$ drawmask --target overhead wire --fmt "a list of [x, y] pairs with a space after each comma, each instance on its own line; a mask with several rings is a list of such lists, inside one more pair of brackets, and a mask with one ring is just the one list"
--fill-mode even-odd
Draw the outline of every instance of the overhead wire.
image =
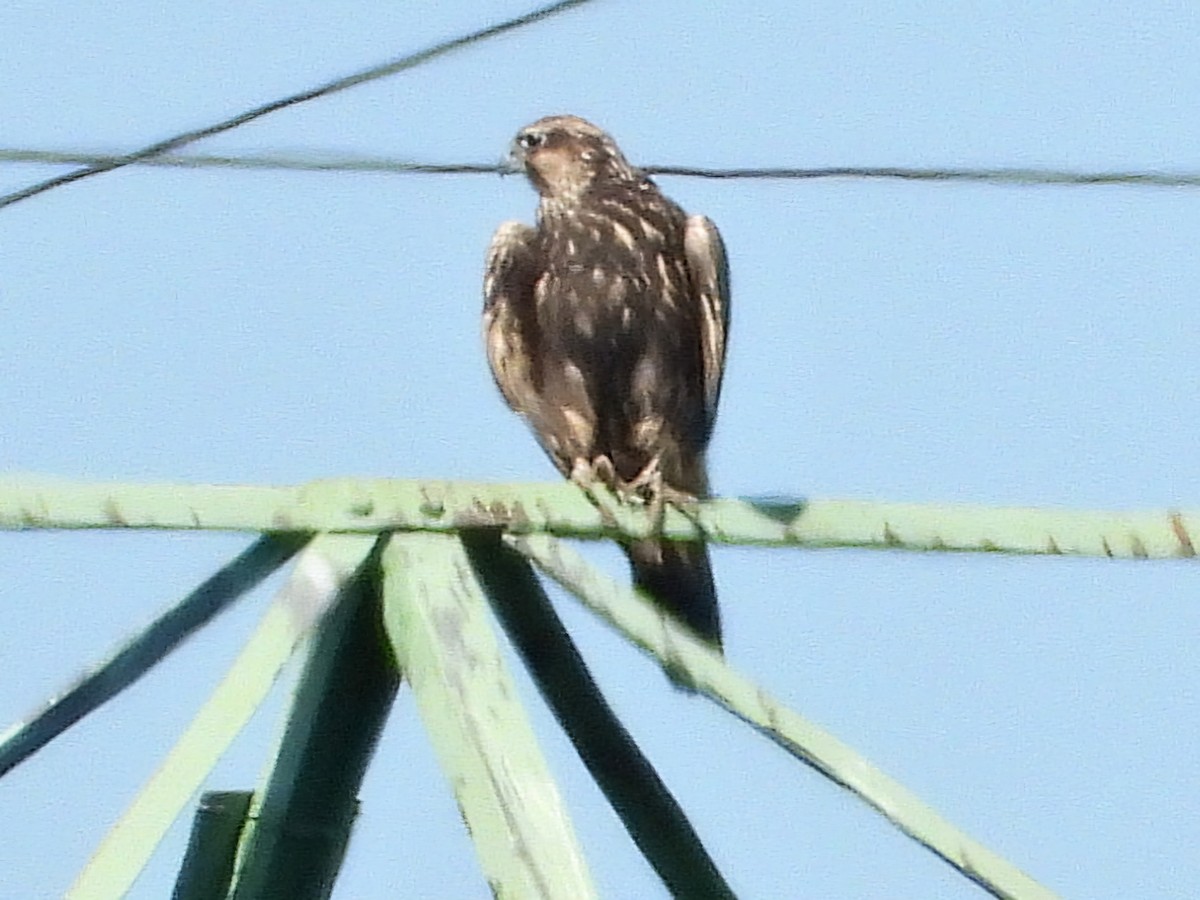
[[[866, 166], [725, 168], [669, 165], [643, 166], [647, 174], [714, 179], [760, 179], [801, 180], [838, 178], [847, 179], [883, 179], [1025, 185], [1115, 185], [1161, 187], [1200, 187], [1200, 172], [1139, 171], [1076, 171], [1050, 168], [1010, 167], [979, 168]], [[334, 155], [330, 153], [229, 155], [159, 154], [133, 159], [125, 155], [26, 149], [0, 149], [0, 162], [84, 165], [96, 169], [126, 165], [178, 168], [209, 168], [327, 172], [369, 172], [391, 174], [495, 174], [505, 172], [503, 164], [483, 162], [436, 163], [379, 157]]]
[[[350, 157], [327, 154], [291, 155], [183, 155], [172, 153], [184, 146], [233, 129], [284, 108], [336, 93], [357, 85], [402, 72], [459, 49], [533, 23], [584, 4], [592, 0], [560, 0], [524, 14], [245, 111], [213, 125], [184, 132], [126, 154], [110, 154], [29, 149], [0, 149], [0, 162], [83, 165], [77, 169], [0, 196], [0, 208], [79, 180], [132, 165], [179, 168], [209, 168], [405, 174], [492, 174], [506, 171], [501, 163], [435, 163], [372, 157]], [[1159, 187], [1200, 187], [1200, 172], [1140, 171], [1080, 171], [1027, 167], [960, 168], [946, 167], [854, 166], [812, 167], [712, 167], [661, 165], [643, 167], [648, 174], [715, 179], [811, 180], [816, 179], [884, 179], [931, 182], [971, 182], [992, 184], [1065, 186], [1104, 185]]]
[[130, 165], [170, 152], [193, 142], [225, 132], [282, 109], [345, 90], [360, 84], [402, 72], [467, 46], [534, 23], [592, 1], [588, 0], [562, 0], [485, 28], [435, 44], [430, 47], [255, 107], [212, 125], [184, 132], [124, 155], [112, 157], [89, 164], [84, 168], [53, 177], [7, 194], [0, 196], [0, 209], [61, 186]]

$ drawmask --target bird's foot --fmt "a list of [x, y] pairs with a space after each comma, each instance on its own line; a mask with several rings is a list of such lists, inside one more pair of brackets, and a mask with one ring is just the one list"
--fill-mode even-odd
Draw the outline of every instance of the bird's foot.
[[569, 476], [570, 480], [583, 490], [591, 503], [596, 507], [606, 528], [617, 528], [617, 508], [624, 506], [640, 506], [646, 510], [649, 520], [648, 536], [660, 536], [664, 528], [667, 505], [677, 510], [699, 527], [699, 499], [693, 494], [673, 487], [665, 483], [658, 456], [654, 457], [633, 479], [626, 481], [618, 477], [611, 459], [604, 454], [590, 460], [576, 459]]
[[676, 509], [694, 523], [698, 524], [698, 498], [693, 494], [675, 488], [665, 483], [660, 463], [660, 456], [656, 455], [629, 483], [618, 487], [618, 495], [627, 494], [645, 505], [649, 515], [653, 534], [660, 535], [664, 529], [666, 509], [668, 505]]
[[[602, 523], [605, 527], [614, 529], [618, 526], [614, 503], [614, 485], [617, 481], [615, 470], [611, 461], [607, 456], [601, 455], [589, 461], [581, 458], [575, 461], [568, 479], [582, 489], [600, 515]], [[622, 502], [624, 498], [616, 491], [616, 502]]]

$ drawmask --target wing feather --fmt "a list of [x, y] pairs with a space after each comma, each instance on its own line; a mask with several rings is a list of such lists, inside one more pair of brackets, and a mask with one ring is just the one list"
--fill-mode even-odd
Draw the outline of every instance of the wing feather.
[[725, 364], [727, 339], [730, 321], [730, 294], [729, 271], [724, 244], [716, 225], [709, 219], [701, 215], [694, 215], [687, 218], [684, 239], [684, 249], [696, 299], [701, 311], [700, 327], [701, 334], [705, 417], [708, 433], [715, 423]]
[[483, 335], [492, 376], [510, 408], [519, 414], [530, 415], [536, 396], [526, 324], [531, 320], [534, 288], [537, 278], [536, 229], [513, 220], [501, 224], [495, 233], [488, 249], [484, 283]]

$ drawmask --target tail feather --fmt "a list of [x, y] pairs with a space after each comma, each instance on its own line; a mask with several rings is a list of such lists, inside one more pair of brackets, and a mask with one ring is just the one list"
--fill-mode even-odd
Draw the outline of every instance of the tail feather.
[[723, 649], [718, 602], [707, 549], [704, 544], [653, 540], [632, 541], [625, 549], [631, 563], [634, 585], [650, 594], [658, 605], [716, 649]]

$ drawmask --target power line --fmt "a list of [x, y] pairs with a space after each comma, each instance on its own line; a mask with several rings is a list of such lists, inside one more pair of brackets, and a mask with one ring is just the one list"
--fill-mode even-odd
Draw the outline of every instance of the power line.
[[1008, 167], [982, 168], [829, 167], [819, 168], [744, 168], [722, 169], [674, 166], [661, 166], [646, 169], [655, 174], [675, 175], [715, 179], [795, 179], [850, 178], [894, 179], [916, 181], [958, 181], [1021, 185], [1136, 185], [1162, 187], [1200, 187], [1200, 173], [1144, 172], [1121, 171], [1081, 172], [1065, 170]]
[[353, 157], [318, 154], [290, 156], [262, 155], [240, 156], [216, 155], [160, 155], [133, 160], [125, 156], [82, 152], [15, 149], [0, 149], [0, 162], [18, 162], [83, 165], [99, 168], [117, 162], [127, 165], [172, 168], [205, 168], [331, 172], [362, 172], [446, 174], [495, 174], [503, 171], [500, 163], [424, 163], [372, 157]]
[[1, 208], [63, 185], [152, 158], [201, 139], [231, 130], [275, 111], [344, 90], [357, 85], [401, 72], [464, 47], [536, 22], [591, 0], [561, 0], [520, 16], [434, 45], [423, 50], [251, 109], [213, 125], [179, 134], [123, 156], [111, 157], [78, 170], [54, 177], [0, 197]]
[[[1084, 172], [1067, 170], [1007, 167], [981, 168], [829, 167], [805, 168], [790, 167], [716, 168], [663, 165], [643, 167], [649, 174], [716, 179], [778, 179], [803, 180], [837, 178], [886, 179], [917, 181], [949, 181], [1020, 185], [1111, 185], [1165, 187], [1200, 187], [1200, 173], [1149, 171], [1112, 171]], [[500, 163], [437, 163], [408, 161], [378, 157], [357, 157], [315, 153], [307, 155], [157, 155], [138, 158], [91, 153], [0, 148], [0, 162], [16, 162], [85, 165], [100, 171], [125, 165], [179, 168], [209, 168], [330, 172], [372, 172], [390, 174], [495, 174], [504, 171]]]

